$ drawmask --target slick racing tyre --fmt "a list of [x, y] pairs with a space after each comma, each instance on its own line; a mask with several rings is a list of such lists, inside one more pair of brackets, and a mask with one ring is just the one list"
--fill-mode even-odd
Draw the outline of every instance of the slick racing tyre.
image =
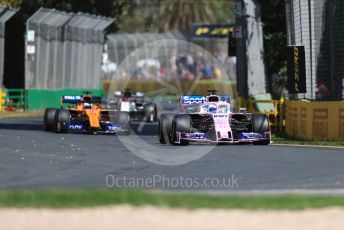
[[55, 132], [60, 133], [66, 133], [68, 130], [68, 126], [70, 122], [70, 113], [69, 111], [64, 109], [59, 109], [61, 110], [57, 110], [55, 117]]
[[54, 131], [55, 123], [55, 116], [57, 109], [51, 108], [47, 108], [44, 113], [44, 130], [48, 132], [49, 131]]
[[175, 115], [174, 113], [164, 113], [166, 114], [161, 114], [159, 121], [159, 142], [162, 144], [166, 144], [167, 142], [171, 142], [171, 137], [172, 125], [173, 119]]
[[155, 104], [151, 103], [148, 103], [144, 105], [144, 113], [145, 119], [143, 119], [149, 122], [153, 122], [157, 120], [157, 109]]
[[[270, 131], [269, 122], [268, 116], [264, 114], [256, 114], [252, 116], [252, 131], [255, 133], [265, 133]], [[266, 145], [270, 144], [270, 140], [263, 140], [261, 141], [253, 142], [254, 145]]]
[[191, 119], [190, 115], [184, 114], [179, 114], [174, 117], [172, 124], [171, 143], [172, 144], [188, 145], [189, 143], [189, 141], [183, 140], [179, 140], [180, 143], [176, 143], [177, 140], [178, 142], [177, 133], [178, 132], [185, 132], [189, 133], [191, 129]]

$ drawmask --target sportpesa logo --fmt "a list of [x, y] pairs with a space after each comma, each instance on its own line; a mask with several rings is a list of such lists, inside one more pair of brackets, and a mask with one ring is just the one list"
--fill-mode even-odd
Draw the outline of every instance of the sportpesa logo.
[[200, 104], [202, 103], [207, 99], [203, 96], [182, 96], [182, 104], [190, 104], [188, 105], [195, 104]]

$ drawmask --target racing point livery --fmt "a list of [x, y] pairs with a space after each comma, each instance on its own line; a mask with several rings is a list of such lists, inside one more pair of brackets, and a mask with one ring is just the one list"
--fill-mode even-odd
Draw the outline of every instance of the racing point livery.
[[45, 110], [44, 117], [44, 127], [45, 131], [53, 131], [59, 133], [65, 133], [69, 131], [89, 133], [97, 134], [98, 133], [113, 134], [117, 133], [119, 134], [128, 135], [130, 132], [131, 119], [129, 113], [106, 109], [101, 108], [101, 97], [93, 97], [87, 94], [83, 96], [62, 96], [61, 101], [61, 109], [49, 108]]
[[140, 92], [133, 92], [133, 93], [128, 89], [127, 88], [124, 92], [118, 91], [117, 90], [114, 94], [114, 98], [110, 103], [110, 108], [114, 108], [120, 111], [127, 112], [129, 112], [132, 119], [135, 120], [141, 120], [151, 122], [153, 122], [157, 120], [157, 109], [155, 104], [146, 101], [144, 93]]
[[266, 145], [270, 144], [271, 133], [270, 130], [268, 116], [264, 114], [252, 114], [245, 111], [237, 113], [231, 112], [230, 100], [230, 96], [220, 96], [212, 94], [208, 96], [180, 96], [180, 105], [181, 113], [176, 114], [172, 113], [165, 113], [161, 115], [159, 122], [159, 139], [161, 144], [169, 143], [173, 144], [186, 145], [192, 142], [233, 143], [250, 143], [262, 145]]

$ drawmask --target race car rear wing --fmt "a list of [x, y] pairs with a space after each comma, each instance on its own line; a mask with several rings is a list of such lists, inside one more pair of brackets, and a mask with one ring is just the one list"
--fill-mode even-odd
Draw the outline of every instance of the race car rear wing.
[[195, 105], [204, 103], [206, 101], [206, 97], [204, 96], [194, 95], [190, 95], [192, 96], [181, 96], [180, 99], [180, 104], [181, 106], [190, 105]]
[[80, 103], [82, 100], [82, 96], [62, 96], [61, 99], [61, 103], [65, 103], [74, 104]]
[[[142, 92], [133, 92], [131, 93], [133, 97], [143, 97], [146, 95]], [[122, 97], [123, 95], [124, 94], [120, 91], [115, 91], [113, 95], [115, 96], [113, 97]]]
[[[82, 103], [83, 101], [83, 96], [77, 96], [65, 95], [61, 97], [61, 108], [62, 108], [64, 104], [75, 104]], [[100, 100], [103, 99], [99, 96], [92, 96], [92, 100], [89, 102], [96, 104], [101, 104], [102, 101]]]
[[181, 96], [179, 101], [181, 107], [192, 105], [196, 105], [201, 104], [208, 101], [221, 102], [225, 102], [230, 103], [230, 96], [226, 95], [214, 95], [206, 96], [192, 95], [190, 96]]

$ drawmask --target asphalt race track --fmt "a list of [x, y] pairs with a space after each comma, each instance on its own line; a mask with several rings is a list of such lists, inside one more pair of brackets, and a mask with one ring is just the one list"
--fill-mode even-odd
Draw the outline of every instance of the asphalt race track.
[[[298, 190], [328, 190], [332, 191], [344, 189], [344, 149], [336, 148], [325, 148], [278, 146], [228, 145], [213, 146], [210, 152], [199, 159], [180, 165], [165, 165], [152, 163], [140, 158], [125, 146], [118, 136], [75, 134], [60, 134], [43, 132], [42, 117], [32, 117], [28, 118], [4, 119], [0, 120], [0, 188], [117, 188], [130, 187], [160, 188], [166, 190], [218, 191], [223, 192]], [[151, 123], [143, 126], [139, 136], [147, 144], [178, 153], [186, 147], [166, 145], [160, 145], [157, 136], [157, 123]], [[232, 184], [223, 185], [223, 178], [230, 178]], [[139, 123], [134, 123], [133, 127], [138, 133]], [[138, 184], [126, 184], [136, 178]], [[199, 148], [197, 144], [188, 147]], [[154, 185], [149, 179], [154, 179]], [[148, 183], [142, 183], [146, 178]]]

